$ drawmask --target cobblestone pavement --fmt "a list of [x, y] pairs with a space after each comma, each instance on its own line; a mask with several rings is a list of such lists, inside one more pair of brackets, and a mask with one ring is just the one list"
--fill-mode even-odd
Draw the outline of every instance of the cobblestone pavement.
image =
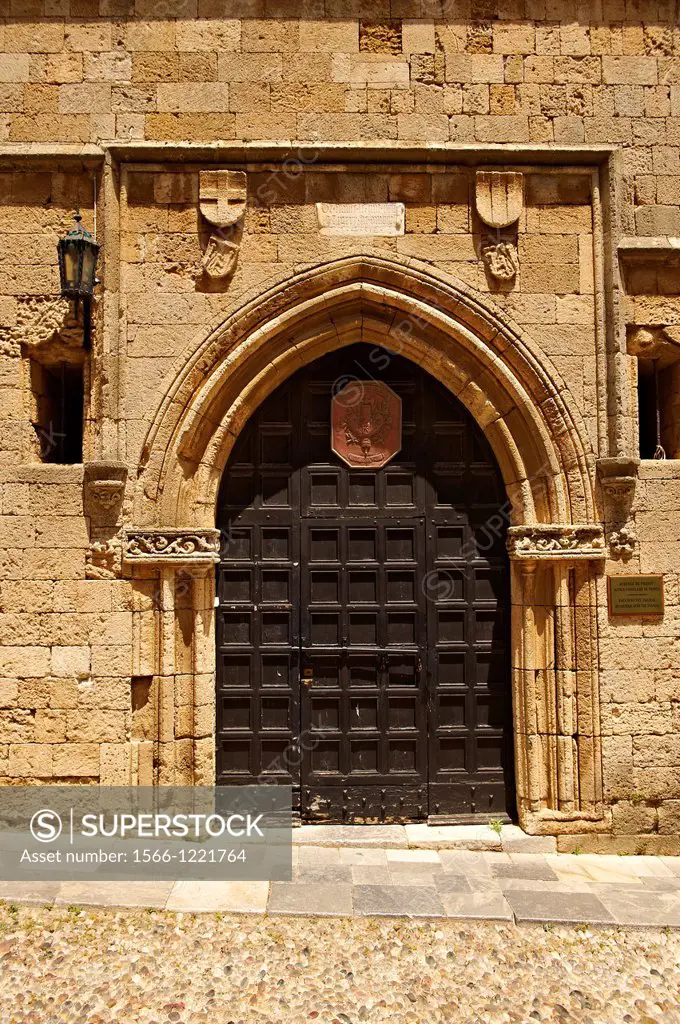
[[22, 883], [0, 882], [0, 899], [60, 905], [123, 906], [190, 912], [253, 913], [279, 915], [423, 917], [567, 924], [628, 925], [680, 929], [680, 857], [538, 854], [427, 849], [294, 846], [292, 880], [275, 882], [64, 882]]
[[0, 1020], [5, 1024], [199, 1024], [304, 1024], [357, 1024], [362, 1021], [419, 1024], [531, 1024], [535, 1021], [607, 1024], [673, 1024], [680, 1021], [678, 986], [680, 934], [661, 930], [593, 929], [578, 927], [367, 918], [340, 919], [178, 914], [155, 911], [84, 910], [74, 907], [18, 907], [6, 904], [0, 907]]

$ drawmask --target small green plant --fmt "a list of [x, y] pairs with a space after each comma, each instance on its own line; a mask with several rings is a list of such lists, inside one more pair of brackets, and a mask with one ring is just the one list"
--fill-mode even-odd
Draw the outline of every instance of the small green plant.
[[68, 905], [67, 912], [71, 915], [75, 917], [79, 916], [82, 912], [82, 910], [79, 906], [75, 905]]
[[577, 845], [578, 846], [575, 846], [571, 852], [574, 855], [579, 855], [583, 852], [581, 846]]
[[490, 819], [488, 823], [488, 827], [500, 838], [501, 837], [503, 824], [500, 819]]
[[635, 791], [631, 793], [629, 798], [630, 802], [633, 806], [637, 806], [644, 801], [644, 796], [640, 791]]

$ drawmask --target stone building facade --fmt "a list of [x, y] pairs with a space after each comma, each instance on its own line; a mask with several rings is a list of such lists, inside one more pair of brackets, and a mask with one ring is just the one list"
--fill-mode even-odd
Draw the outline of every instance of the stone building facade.
[[[263, 760], [240, 763], [256, 742], [280, 760], [271, 776], [301, 786], [303, 817], [325, 806], [308, 787], [315, 747], [326, 752], [317, 768], [341, 788], [350, 785], [333, 758], [335, 737], [357, 755], [356, 774], [376, 781], [368, 806], [347, 797], [335, 820], [378, 820], [400, 814], [377, 793], [394, 768], [397, 793], [432, 731], [441, 731], [437, 768], [443, 814], [428, 806], [428, 778], [401, 816], [449, 820], [496, 815], [497, 803], [484, 804], [484, 721], [474, 741], [474, 660], [503, 660], [514, 765], [502, 762], [519, 822], [529, 833], [558, 835], [559, 848], [680, 853], [680, 30], [677, 3], [652, 0], [298, 0], [2, 0], [0, 16], [0, 783], [202, 784], [267, 775]], [[440, 662], [462, 657], [473, 676], [438, 682], [438, 719], [413, 732], [418, 711], [403, 687], [393, 703], [378, 690], [346, 691], [334, 706], [367, 717], [356, 731], [306, 708], [319, 692], [305, 677], [299, 628], [276, 638], [283, 617], [301, 616], [314, 544], [274, 566], [286, 586], [259, 654], [247, 646], [267, 618], [267, 597], [216, 592], [214, 580], [240, 582], [223, 494], [249, 459], [233, 453], [265, 402], [321, 358], [359, 344], [371, 362], [346, 374], [371, 380], [379, 352], [447, 391], [462, 423], [501, 474], [505, 493], [495, 509], [508, 588], [493, 593], [509, 638], [474, 632], [488, 607], [466, 592], [467, 627], [422, 673], [423, 708]], [[90, 348], [83, 345], [82, 312], [60, 296], [56, 246], [77, 207], [101, 246]], [[614, 616], [608, 602], [609, 578], [663, 576], [664, 612]], [[420, 561], [412, 615], [453, 623], [458, 605], [454, 591], [427, 593], [427, 579], [446, 567], [437, 553]], [[422, 520], [435, 531], [459, 513], [456, 494], [425, 509], [405, 497], [385, 509], [384, 530]], [[243, 686], [236, 666], [286, 647], [291, 676], [281, 690]], [[297, 447], [277, 464], [288, 486], [303, 462], [290, 414], [268, 431]], [[478, 742], [475, 780], [465, 816], [445, 795], [469, 770], [470, 742]], [[336, 496], [313, 520], [351, 530], [351, 514]], [[437, 644], [422, 624], [409, 639], [418, 672]], [[258, 531], [283, 521], [260, 485]], [[311, 512], [302, 499], [285, 529], [308, 528]], [[365, 534], [378, 513], [369, 500], [359, 523]], [[264, 547], [245, 566], [260, 579]], [[340, 473], [341, 460], [323, 456], [325, 474]], [[378, 653], [387, 660], [404, 648], [402, 639]], [[306, 720], [313, 754], [299, 753]], [[216, 758], [216, 721], [226, 736]]]

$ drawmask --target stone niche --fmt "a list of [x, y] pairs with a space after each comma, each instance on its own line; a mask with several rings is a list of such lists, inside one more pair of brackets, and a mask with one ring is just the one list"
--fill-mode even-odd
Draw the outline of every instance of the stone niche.
[[0, 346], [7, 354], [20, 356], [22, 363], [22, 384], [27, 430], [22, 452], [26, 461], [66, 464], [77, 464], [83, 461], [83, 438], [86, 386], [89, 369], [89, 357], [83, 346], [83, 325], [76, 320], [71, 302], [59, 296], [29, 296], [19, 298], [16, 325], [0, 333]]
[[640, 452], [643, 457], [661, 457], [671, 459], [680, 459], [680, 326], [657, 327], [630, 326], [627, 333], [627, 349], [630, 356], [636, 357], [640, 424]]

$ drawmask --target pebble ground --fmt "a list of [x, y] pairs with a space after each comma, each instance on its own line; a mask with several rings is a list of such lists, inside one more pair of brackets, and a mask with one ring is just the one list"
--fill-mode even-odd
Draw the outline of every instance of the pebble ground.
[[671, 1024], [680, 1021], [680, 933], [655, 930], [577, 928], [408, 920], [199, 915], [14, 906], [0, 905], [0, 1020], [5, 1024], [166, 1024], [305, 1024], [357, 1024], [362, 1021], [419, 1024], [492, 1024], [575, 1021], [596, 1024]]

